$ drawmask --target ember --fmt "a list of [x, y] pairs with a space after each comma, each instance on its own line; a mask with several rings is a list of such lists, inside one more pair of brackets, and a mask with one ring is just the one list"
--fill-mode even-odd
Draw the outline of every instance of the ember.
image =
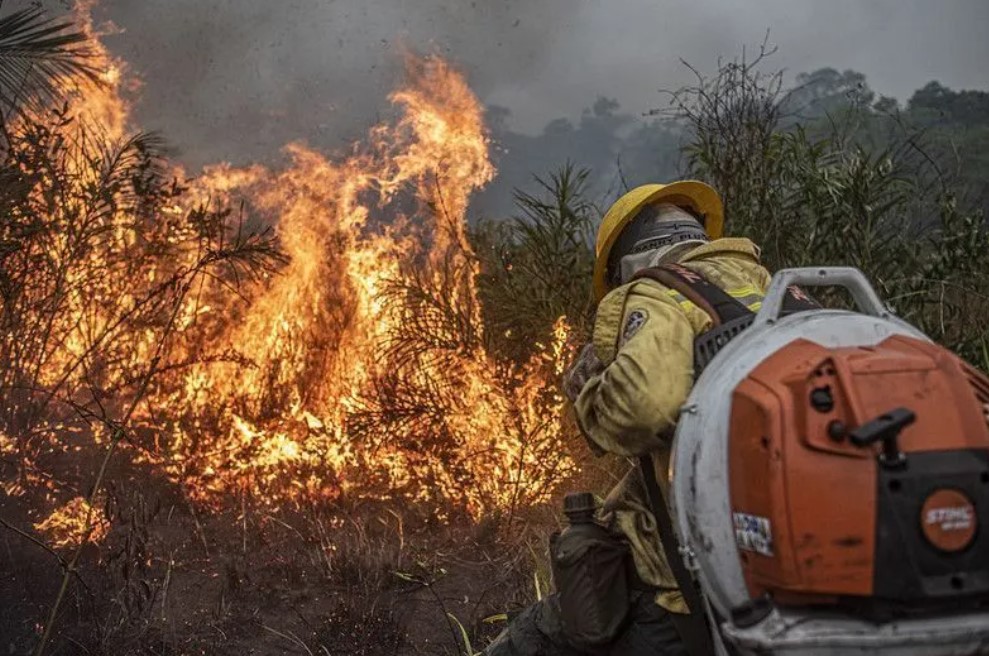
[[57, 509], [43, 521], [35, 524], [35, 528], [46, 536], [53, 547], [64, 549], [76, 548], [87, 542], [100, 543], [109, 531], [109, 523], [103, 511], [89, 503], [81, 497], [75, 497], [63, 506]]

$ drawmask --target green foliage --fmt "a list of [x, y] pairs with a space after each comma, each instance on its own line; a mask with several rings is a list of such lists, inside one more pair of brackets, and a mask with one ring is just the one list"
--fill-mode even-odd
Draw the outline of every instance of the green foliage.
[[931, 82], [914, 94], [908, 102], [907, 116], [911, 122], [924, 128], [925, 149], [938, 164], [944, 176], [948, 178], [959, 191], [959, 200], [963, 206], [970, 206], [989, 213], [989, 93], [981, 91], [953, 91], [936, 82]]
[[[764, 45], [754, 58], [724, 63], [711, 77], [695, 70], [696, 83], [672, 93], [671, 109], [665, 112], [664, 130], [683, 130], [686, 143], [682, 150], [688, 174], [710, 181], [726, 199], [728, 233], [748, 236], [761, 246], [763, 258], [769, 269], [820, 264], [847, 265], [861, 268], [901, 315], [974, 362], [985, 363], [989, 333], [982, 320], [989, 308], [989, 235], [983, 215], [989, 203], [989, 92], [952, 91], [934, 81], [916, 92], [903, 111], [893, 98], [877, 96], [861, 73], [824, 68], [797, 76], [795, 88], [785, 89], [782, 73], [761, 71], [772, 50]], [[592, 268], [591, 240], [596, 209], [585, 199], [588, 172], [569, 165], [547, 180], [537, 178], [539, 193], [515, 192], [519, 215], [508, 222], [483, 222], [474, 235], [482, 265], [480, 287], [492, 350], [508, 358], [524, 357], [557, 317], [565, 314], [585, 335], [589, 328], [587, 280]]]
[[989, 93], [982, 91], [965, 91], [957, 92], [945, 87], [936, 81], [932, 81], [914, 93], [908, 103], [909, 111], [916, 113], [927, 112], [929, 118], [963, 125], [986, 124], [989, 120]]
[[591, 302], [590, 286], [593, 263], [592, 241], [598, 213], [585, 194], [588, 171], [567, 164], [547, 179], [535, 178], [540, 193], [534, 194], [516, 189], [515, 200], [519, 215], [507, 221], [483, 221], [472, 235], [481, 264], [479, 287], [491, 351], [502, 356], [521, 360], [531, 353], [534, 344], [547, 338], [555, 321], [564, 315], [578, 332], [586, 332]]
[[[989, 233], [980, 212], [959, 202], [957, 189], [924, 139], [924, 133], [900, 119], [882, 115], [869, 105], [873, 96], [857, 76], [816, 74], [795, 91], [808, 95], [807, 83], [827, 87], [808, 93], [812, 99], [829, 99], [828, 114], [814, 122], [789, 121], [787, 111], [794, 97], [782, 90], [779, 74], [766, 75], [757, 70], [764, 53], [754, 61], [727, 63], [712, 77], [699, 76], [698, 84], [674, 94], [674, 108], [694, 134], [686, 150], [691, 174], [710, 181], [725, 196], [728, 233], [749, 236], [762, 247], [763, 259], [771, 269], [819, 264], [855, 266], [863, 270], [902, 316], [971, 360], [980, 363], [989, 331], [984, 323], [989, 292]], [[833, 102], [843, 94], [851, 99], [843, 105]]]
[[851, 70], [840, 72], [833, 68], [824, 68], [808, 73], [802, 73], [796, 76], [797, 86], [787, 94], [787, 103], [790, 109], [802, 117], [821, 116], [849, 109], [866, 107], [872, 104], [875, 99], [875, 93], [868, 87], [864, 74]]

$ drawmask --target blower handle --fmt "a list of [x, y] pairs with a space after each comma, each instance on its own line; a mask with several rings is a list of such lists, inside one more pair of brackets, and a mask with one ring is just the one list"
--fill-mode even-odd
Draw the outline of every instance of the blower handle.
[[774, 324], [780, 317], [784, 300], [790, 287], [800, 285], [812, 287], [832, 286], [845, 288], [852, 296], [859, 311], [864, 314], [882, 318], [889, 318], [892, 314], [882, 301], [865, 276], [859, 269], [851, 267], [806, 267], [779, 270], [773, 277], [768, 288], [760, 309], [754, 321], [754, 325]]

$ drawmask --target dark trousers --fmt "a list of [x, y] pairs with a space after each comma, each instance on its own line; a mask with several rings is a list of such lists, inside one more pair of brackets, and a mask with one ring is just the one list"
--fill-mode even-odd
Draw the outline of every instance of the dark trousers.
[[686, 656], [688, 655], [667, 612], [655, 603], [652, 593], [634, 592], [627, 622], [624, 629], [611, 644], [592, 650], [579, 650], [569, 643], [561, 622], [557, 595], [551, 595], [528, 608], [512, 620], [508, 626], [483, 653], [487, 656]]

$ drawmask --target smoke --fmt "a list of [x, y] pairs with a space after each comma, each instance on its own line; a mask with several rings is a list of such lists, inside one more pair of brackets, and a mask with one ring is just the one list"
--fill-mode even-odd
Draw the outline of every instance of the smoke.
[[[862, 71], [875, 91], [906, 100], [913, 91], [934, 78], [953, 88], [989, 88], [989, 4], [984, 0], [875, 0], [865, 3], [854, 0], [763, 0], [757, 4], [743, 0], [181, 0], [102, 0], [96, 17], [114, 22], [122, 31], [106, 41], [146, 81], [136, 113], [142, 126], [165, 134], [191, 169], [220, 159], [239, 163], [272, 159], [286, 142], [301, 139], [320, 149], [344, 149], [389, 108], [386, 97], [401, 75], [404, 50], [437, 52], [465, 71], [476, 94], [490, 107], [496, 107], [501, 131], [494, 135], [505, 150], [510, 144], [516, 180], [546, 170], [525, 163], [559, 157], [587, 163], [615, 160], [624, 151], [620, 141], [643, 123], [643, 113], [664, 103], [658, 90], [674, 88], [692, 79], [681, 59], [708, 71], [746, 46], [750, 54], [768, 31], [779, 52], [770, 64], [795, 74], [827, 66]], [[597, 97], [617, 99], [623, 120], [609, 122], [618, 131], [605, 137], [581, 131]], [[559, 119], [565, 119], [575, 132], [562, 144]], [[559, 144], [551, 148], [539, 137], [551, 133]], [[601, 123], [585, 124], [597, 131]]]
[[97, 9], [97, 16], [114, 22], [123, 32], [106, 40], [112, 49], [122, 55], [146, 82], [137, 111], [143, 126], [160, 129], [182, 149], [183, 158], [194, 166], [225, 158], [238, 162], [267, 158], [288, 140], [302, 139], [321, 147], [345, 147], [388, 108], [386, 98], [401, 76], [403, 54], [409, 50], [439, 53], [467, 70], [473, 89], [483, 97], [508, 73], [524, 85], [533, 83], [541, 62], [556, 45], [555, 17], [566, 13], [571, 0], [473, 2], [430, 0], [399, 2], [391, 0], [282, 0], [278, 2], [249, 0], [104, 0]]

